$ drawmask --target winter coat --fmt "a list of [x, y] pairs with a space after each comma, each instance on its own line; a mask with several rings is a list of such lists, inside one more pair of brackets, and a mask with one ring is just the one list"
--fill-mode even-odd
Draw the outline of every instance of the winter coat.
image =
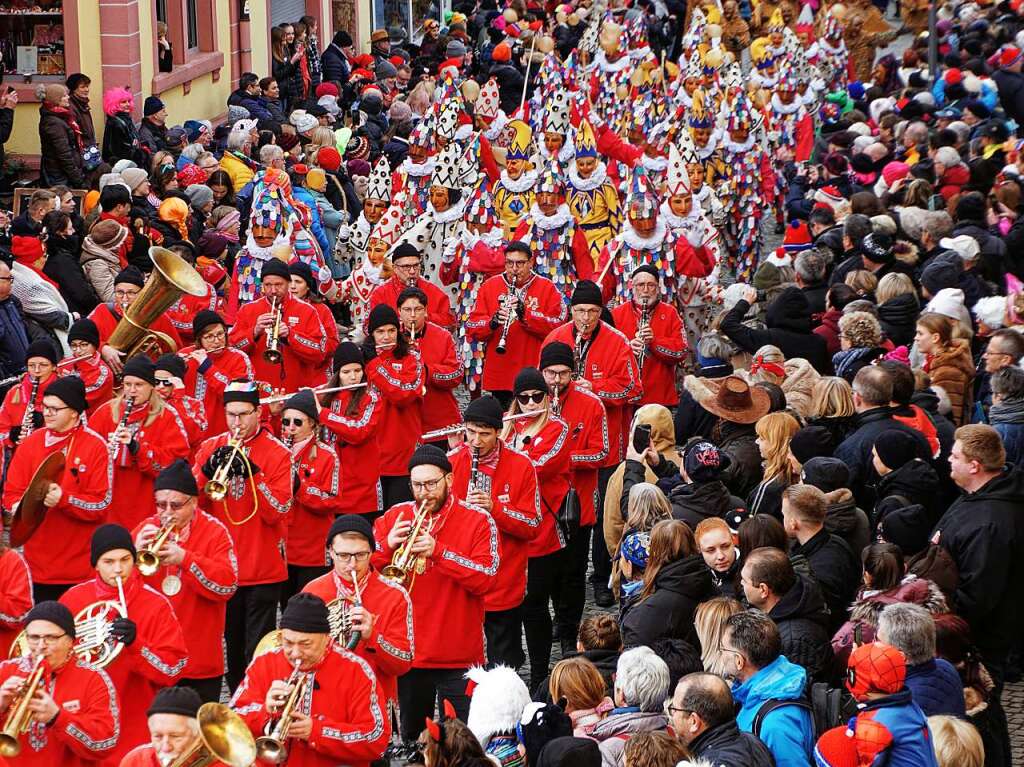
[[82, 152], [78, 145], [75, 133], [66, 119], [42, 105], [40, 111], [38, 130], [41, 148], [40, 170], [46, 187], [64, 183], [73, 188], [81, 188], [85, 185]]
[[98, 299], [92, 287], [86, 278], [76, 254], [59, 247], [54, 247], [57, 237], [51, 237], [48, 241], [48, 253], [42, 271], [57, 284], [68, 305], [69, 309], [83, 317], [87, 316], [98, 303]]
[[994, 284], [1001, 285], [1006, 270], [1005, 261], [1007, 253], [1007, 246], [1001, 237], [992, 234], [981, 220], [961, 219], [955, 225], [951, 236], [967, 235], [975, 239], [980, 248], [980, 254], [977, 269], [982, 278]]
[[32, 340], [29, 335], [21, 305], [17, 298], [12, 295], [0, 302], [0, 372], [5, 377], [10, 377], [25, 370], [25, 353]]
[[747, 732], [740, 732], [735, 719], [706, 730], [688, 745], [694, 757], [716, 767], [720, 765], [743, 765], [743, 767], [775, 767], [775, 761], [767, 746], [758, 738]]
[[228, 174], [231, 179], [234, 192], [238, 194], [244, 186], [252, 180], [255, 174], [251, 167], [233, 154], [225, 152], [220, 159], [220, 168]]
[[683, 445], [693, 436], [702, 436], [710, 441], [719, 419], [700, 405], [698, 400], [711, 395], [710, 389], [703, 382], [704, 378], [717, 379], [725, 377], [733, 373], [733, 368], [729, 363], [701, 369], [694, 375], [686, 376], [674, 419], [676, 444]]
[[949, 609], [945, 598], [938, 586], [931, 581], [908, 574], [897, 587], [883, 591], [862, 589], [850, 607], [849, 617], [834, 635], [831, 644], [835, 660], [834, 667], [840, 676], [844, 676], [858, 627], [862, 643], [874, 642], [876, 638], [879, 617], [883, 609], [890, 604], [905, 603], [920, 605], [934, 615], [946, 614]]
[[635, 602], [622, 616], [621, 627], [623, 646], [627, 648], [643, 645], [649, 646], [656, 640], [662, 638], [677, 638], [693, 642], [697, 638], [693, 621], [697, 605], [713, 596], [711, 579], [700, 552], [677, 560], [668, 562], [661, 567], [655, 577], [653, 592], [645, 599]]
[[832, 417], [812, 418], [807, 421], [807, 426], [819, 426], [826, 429], [831, 436], [831, 444], [838, 445], [856, 430], [856, 416], [849, 417]]
[[1020, 514], [1024, 498], [1024, 473], [1009, 465], [1003, 471], [973, 493], [965, 493], [953, 503], [937, 524], [932, 537], [950, 553], [958, 568], [958, 578], [953, 607], [970, 625], [972, 636], [983, 657], [999, 665], [1012, 643], [1019, 639], [1024, 613], [1020, 608], [1017, 588], [1024, 578], [1024, 527]]
[[[610, 697], [614, 691], [614, 678], [616, 671], [617, 663], [621, 653], [617, 650], [607, 650], [597, 649], [595, 650], [586, 650], [581, 653], [566, 654], [563, 658], [576, 657], [581, 657], [592, 662], [601, 674], [606, 686], [606, 692]], [[550, 703], [551, 701], [549, 685], [550, 679], [548, 675], [532, 692], [532, 699], [539, 702]]]
[[975, 368], [968, 341], [964, 339], [953, 339], [950, 345], [930, 357], [928, 372], [933, 386], [941, 387], [948, 397], [951, 405], [951, 417], [955, 426], [969, 422], [973, 394], [972, 383], [975, 372]]
[[813, 680], [824, 679], [828, 672], [831, 654], [828, 610], [820, 587], [811, 576], [798, 572], [793, 588], [786, 592], [768, 613], [779, 629], [783, 654], [793, 662], [803, 667]]
[[[742, 683], [737, 680], [733, 687], [733, 697], [736, 704], [740, 707], [736, 718], [738, 727], [745, 732], [752, 732], [754, 719], [762, 706], [770, 700], [793, 700], [801, 698], [804, 694], [807, 674], [803, 669], [791, 662], [783, 654]], [[811, 712], [800, 706], [780, 706], [767, 715], [762, 722], [759, 737], [773, 754], [777, 767], [806, 767], [814, 761], [812, 755], [815, 739], [814, 725]]]
[[912, 435], [919, 441], [919, 457], [926, 458], [930, 456], [930, 448], [926, 440], [919, 432], [892, 419], [890, 407], [884, 406], [871, 409], [857, 414], [855, 418], [856, 430], [840, 443], [834, 452], [834, 456], [845, 462], [850, 472], [850, 488], [854, 493], [861, 508], [873, 507], [874, 497], [869, 485], [877, 480], [877, 475], [872, 464], [871, 453], [875, 441], [882, 433], [891, 429], [903, 430]]
[[70, 95], [70, 103], [69, 107], [82, 133], [82, 138], [86, 147], [96, 144], [96, 136], [94, 124], [90, 106], [87, 100], [83, 102], [78, 99], [73, 95]]
[[722, 475], [721, 479], [732, 494], [738, 497], [746, 497], [759, 482], [763, 474], [761, 454], [756, 444], [757, 436], [753, 424], [737, 424], [721, 420], [712, 439], [718, 448], [728, 453], [731, 461], [730, 465]]
[[339, 89], [348, 81], [351, 70], [348, 60], [343, 51], [332, 42], [324, 51], [321, 57], [322, 82], [332, 82], [338, 85]]
[[141, 167], [146, 167], [145, 154], [141, 148], [138, 132], [130, 114], [120, 112], [107, 117], [103, 139], [102, 156], [104, 161], [111, 165], [122, 159], [131, 160]]
[[811, 413], [811, 407], [814, 385], [822, 377], [807, 360], [798, 357], [785, 360], [784, 368], [786, 375], [781, 384], [782, 389], [786, 396], [787, 404], [805, 420]]
[[139, 142], [146, 150], [151, 157], [160, 151], [164, 151], [168, 148], [167, 137], [168, 130], [166, 125], [158, 125], [148, 119], [144, 118], [140, 123], [138, 134]]
[[1006, 454], [1006, 461], [1015, 465], [1024, 464], [1024, 397], [1014, 399], [1005, 399], [991, 407], [989, 411], [989, 422], [996, 430], [1002, 439]]
[[841, 310], [829, 309], [823, 316], [819, 325], [814, 328], [813, 332], [825, 340], [828, 355], [833, 355], [841, 350], [841, 344], [839, 322], [839, 318], [843, 315]]
[[786, 288], [767, 308], [766, 317], [767, 330], [758, 330], [747, 327], [742, 322], [751, 306], [742, 299], [723, 317], [720, 330], [743, 350], [752, 353], [764, 345], [775, 345], [781, 350], [786, 358], [799, 357], [807, 359], [819, 373], [826, 374], [831, 372], [832, 366], [827, 354], [827, 345], [825, 340], [811, 331], [810, 311], [805, 297], [798, 287]]
[[287, 109], [295, 108], [305, 96], [300, 64], [290, 62], [294, 51], [288, 50], [283, 61], [272, 55], [272, 77], [278, 82], [281, 100]]
[[[857, 717], [851, 723], [851, 728], [857, 731], [859, 722], [870, 719], [872, 727], [864, 736], [868, 743], [875, 744], [880, 737], [890, 741], [875, 763], [884, 764], [888, 767], [938, 767], [925, 713], [913, 702], [910, 690], [905, 688], [896, 694], [860, 703]], [[879, 724], [888, 732], [888, 736], [878, 731]]]
[[829, 287], [826, 282], [804, 285], [801, 289], [808, 303], [812, 318], [812, 325], [817, 325], [824, 314], [826, 310], [826, 298]]
[[939, 465], [945, 466], [955, 440], [955, 427], [948, 417], [939, 413], [939, 399], [936, 393], [929, 389], [914, 392], [911, 398], [911, 405], [919, 407], [931, 420], [936, 430], [940, 448]]
[[672, 506], [672, 518], [683, 521], [693, 530], [705, 519], [714, 518], [728, 519], [734, 512], [747, 508], [743, 501], [729, 492], [723, 482], [716, 480], [704, 482], [681, 483], [672, 488], [667, 497]]
[[947, 715], [964, 718], [965, 712], [962, 682], [956, 669], [946, 659], [936, 658], [925, 662], [907, 667], [905, 684], [911, 691], [913, 700], [924, 712], [926, 716]]
[[746, 507], [751, 515], [758, 514], [768, 514], [782, 522], [782, 496], [788, 484], [783, 482], [777, 476], [770, 479], [763, 480], [747, 495]]
[[937, 180], [936, 188], [947, 203], [954, 197], [960, 194], [964, 185], [968, 183], [970, 179], [970, 169], [964, 163], [960, 163], [945, 170], [942, 176]]
[[5, 153], [4, 146], [9, 139], [13, 130], [14, 118], [14, 109], [10, 108], [2, 108], [0, 111], [0, 167], [2, 167], [5, 161]]
[[859, 370], [872, 364], [884, 354], [886, 350], [880, 347], [856, 347], [851, 349], [841, 350], [833, 354], [832, 361], [836, 375], [843, 378], [848, 382], [852, 384], [854, 377]]
[[825, 523], [825, 530], [847, 542], [858, 563], [862, 550], [868, 546], [871, 540], [871, 528], [867, 513], [857, 506], [850, 489], [842, 488], [825, 494], [827, 505]]
[[599, 743], [602, 759], [602, 767], [623, 767], [623, 755], [626, 742], [631, 736], [638, 733], [666, 731], [669, 725], [667, 717], [662, 712], [641, 712], [632, 707], [622, 709], [615, 709], [594, 728], [591, 737]]
[[833, 631], [841, 624], [860, 583], [861, 577], [861, 566], [859, 558], [855, 556], [849, 545], [841, 538], [823, 528], [803, 544], [796, 542], [792, 548], [793, 553], [802, 555], [807, 558], [814, 576], [820, 585], [831, 615], [830, 627]]
[[878, 306], [878, 318], [885, 336], [896, 346], [903, 345], [909, 347], [913, 342], [916, 329], [916, 320], [920, 313], [920, 308], [916, 296], [909, 294], [902, 294], [883, 303]]
[[813, 242], [815, 246], [828, 249], [832, 254], [832, 265], [838, 264], [844, 251], [843, 242], [843, 230], [842, 226], [838, 225], [825, 230], [815, 237]]
[[495, 78], [499, 87], [499, 100], [500, 108], [507, 114], [512, 114], [519, 106], [524, 84], [524, 75], [512, 65], [504, 63], [499, 63], [491, 67], [489, 76]]
[[891, 472], [880, 478], [877, 484], [877, 494], [876, 515], [878, 506], [887, 498], [899, 496], [911, 503], [919, 503], [933, 515], [933, 519], [938, 520], [938, 477], [935, 470], [929, 462], [918, 458]]
[[95, 244], [89, 235], [84, 239], [80, 263], [84, 274], [93, 288], [100, 302], [108, 303], [114, 301], [114, 279], [121, 269], [120, 261], [117, 253], [100, 247]]

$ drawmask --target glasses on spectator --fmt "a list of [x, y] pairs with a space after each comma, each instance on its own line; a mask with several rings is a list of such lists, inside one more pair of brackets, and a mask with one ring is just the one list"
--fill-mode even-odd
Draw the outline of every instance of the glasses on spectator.
[[679, 707], [672, 706], [671, 699], [667, 699], [664, 705], [664, 709], [666, 713], [670, 718], [677, 712], [681, 714], [686, 715], [690, 713], [690, 711], [686, 709]]
[[9, 277], [0, 277], [0, 282], [7, 282], [13, 284], [15, 280], [16, 279], [12, 276], [7, 276]]

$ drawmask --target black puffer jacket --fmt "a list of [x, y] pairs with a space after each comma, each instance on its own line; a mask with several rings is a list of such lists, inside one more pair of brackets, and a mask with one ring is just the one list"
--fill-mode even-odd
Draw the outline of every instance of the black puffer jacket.
[[112, 166], [119, 160], [125, 159], [134, 162], [141, 167], [146, 167], [145, 154], [141, 149], [137, 130], [129, 113], [117, 113], [107, 118], [104, 134], [102, 152], [103, 160]]
[[654, 590], [647, 598], [634, 603], [622, 615], [621, 628], [623, 644], [627, 648], [650, 644], [659, 638], [678, 638], [693, 642], [697, 639], [693, 621], [697, 605], [713, 596], [711, 579], [702, 557], [699, 553], [663, 565], [655, 577]]
[[859, 558], [855, 557], [851, 548], [844, 540], [823, 528], [803, 544], [796, 543], [793, 547], [793, 553], [801, 554], [807, 558], [814, 576], [821, 587], [825, 600], [831, 614], [829, 628], [833, 631], [839, 627], [845, 618], [846, 612], [860, 584], [861, 578], [861, 568]]
[[979, 245], [980, 253], [978, 270], [983, 279], [996, 284], [1001, 284], [1006, 271], [1005, 260], [1007, 252], [1006, 245], [1002, 238], [992, 234], [981, 220], [961, 219], [955, 225], [951, 237], [962, 235], [967, 235], [973, 238]]
[[723, 765], [750, 767], [774, 767], [775, 761], [767, 746], [756, 736], [739, 730], [735, 720], [725, 723], [705, 731], [690, 743], [690, 749], [694, 756], [716, 767]]
[[827, 508], [824, 528], [830, 533], [837, 536], [845, 541], [859, 561], [860, 555], [871, 539], [871, 528], [867, 513], [857, 506], [850, 490], [844, 488], [826, 493]]
[[937, 494], [939, 483], [935, 470], [929, 463], [921, 459], [915, 459], [882, 477], [877, 484], [878, 503], [876, 509], [884, 500], [893, 496], [901, 496], [911, 503], [921, 504], [931, 515], [933, 520], [937, 521], [939, 514]]
[[694, 531], [701, 521], [710, 518], [726, 518], [732, 511], [745, 508], [743, 501], [732, 495], [720, 480], [710, 482], [686, 484], [679, 484], [671, 490], [669, 496], [673, 517], [684, 522]]
[[712, 439], [718, 448], [728, 453], [732, 463], [722, 475], [722, 480], [733, 495], [744, 499], [758, 483], [762, 476], [762, 459], [756, 443], [757, 437], [753, 424], [737, 424], [721, 420]]
[[832, 372], [832, 364], [827, 353], [827, 344], [824, 338], [812, 332], [810, 310], [807, 299], [798, 287], [786, 288], [766, 309], [766, 330], [757, 330], [743, 324], [743, 320], [750, 308], [749, 304], [742, 299], [726, 314], [721, 323], [720, 330], [743, 350], [753, 353], [762, 346], [770, 344], [778, 347], [786, 358], [801, 357], [808, 360], [819, 373], [826, 375]]
[[84, 173], [82, 153], [74, 132], [67, 120], [60, 115], [52, 111], [45, 104], [40, 107], [40, 116], [38, 129], [41, 146], [47, 149], [42, 153], [40, 170], [46, 187], [64, 183], [73, 188], [82, 188], [84, 184]]
[[878, 318], [885, 335], [896, 346], [904, 345], [909, 347], [913, 342], [916, 326], [916, 320], [920, 313], [920, 308], [916, 296], [909, 294], [902, 294], [878, 306]]
[[783, 654], [792, 662], [803, 666], [814, 680], [822, 680], [827, 677], [832, 654], [830, 642], [829, 617], [821, 589], [812, 578], [797, 571], [797, 582], [768, 613], [779, 629]]

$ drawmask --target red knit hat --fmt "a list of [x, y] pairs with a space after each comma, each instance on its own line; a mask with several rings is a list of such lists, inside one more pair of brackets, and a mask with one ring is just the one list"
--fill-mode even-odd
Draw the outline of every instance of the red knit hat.
[[12, 238], [11, 253], [16, 261], [23, 264], [31, 264], [44, 256], [43, 241], [37, 237], [16, 235]]
[[507, 62], [511, 60], [511, 47], [506, 43], [502, 42], [495, 46], [492, 53], [492, 59], [496, 62]]
[[1022, 50], [1014, 46], [1006, 46], [1001, 52], [999, 56], [999, 67], [1006, 68], [1012, 66], [1020, 60], [1022, 55]]
[[318, 85], [315, 91], [316, 98], [319, 99], [325, 96], [331, 96], [337, 98], [339, 95], [339, 88], [333, 83], [328, 82], [326, 83], [322, 83]]
[[357, 67], [372, 68], [374, 61], [373, 55], [367, 54], [363, 54], [353, 58], [352, 62]]
[[806, 221], [792, 219], [786, 229], [783, 242], [783, 246], [786, 251], [794, 252], [803, 250], [809, 248], [812, 244], [812, 238]]
[[821, 735], [814, 750], [815, 762], [820, 767], [858, 767], [858, 755], [855, 741], [850, 731], [844, 725], [830, 729]]
[[321, 168], [328, 171], [337, 172], [341, 164], [341, 156], [337, 149], [333, 147], [323, 147], [317, 153], [317, 162]]
[[962, 82], [963, 78], [962, 72], [957, 68], [951, 68], [943, 75], [943, 79], [946, 85], [953, 85]]

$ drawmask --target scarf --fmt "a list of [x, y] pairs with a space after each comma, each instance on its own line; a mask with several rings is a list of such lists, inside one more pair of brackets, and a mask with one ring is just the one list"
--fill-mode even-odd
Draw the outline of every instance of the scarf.
[[785, 378], [785, 370], [783, 366], [777, 363], [765, 361], [762, 355], [758, 355], [754, 357], [748, 372], [752, 375], [762, 370], [769, 373], [777, 376], [781, 378]]
[[239, 236], [237, 231], [233, 232], [229, 231], [233, 226], [239, 222], [240, 218], [240, 214], [236, 211], [232, 211], [222, 217], [214, 230], [230, 242], [235, 243], [239, 243]]
[[75, 136], [76, 145], [79, 152], [83, 151], [85, 147], [82, 132], [70, 109], [62, 106], [45, 104], [43, 108], [64, 120], [72, 130]]

